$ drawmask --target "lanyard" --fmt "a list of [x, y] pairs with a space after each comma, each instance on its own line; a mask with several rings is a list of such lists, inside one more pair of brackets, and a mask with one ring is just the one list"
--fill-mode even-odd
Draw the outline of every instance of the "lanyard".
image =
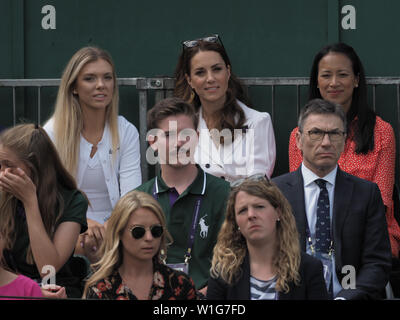
[[203, 198], [201, 194], [196, 200], [194, 211], [192, 217], [192, 222], [189, 236], [188, 241], [187, 250], [184, 256], [185, 258], [185, 263], [187, 263], [191, 257], [191, 253], [194, 242], [197, 225], [198, 216]]
[[[197, 197], [195, 204], [194, 209], [192, 216], [191, 228], [190, 231], [187, 244], [187, 249], [185, 254], [184, 255], [185, 261], [183, 262], [187, 263], [191, 258], [191, 252], [193, 247], [195, 236], [197, 225], [198, 217], [203, 199], [203, 194], [202, 194]], [[156, 189], [157, 179], [157, 177], [153, 186], [152, 194], [155, 200], [159, 201], [159, 196]]]

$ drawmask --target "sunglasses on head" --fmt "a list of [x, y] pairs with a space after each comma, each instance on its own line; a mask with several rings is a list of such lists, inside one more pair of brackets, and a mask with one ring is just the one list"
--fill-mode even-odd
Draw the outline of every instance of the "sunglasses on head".
[[[146, 228], [143, 226], [135, 226], [128, 230], [131, 232], [132, 236], [134, 239], [138, 239], [142, 238], [145, 234], [146, 232]], [[154, 238], [158, 238], [162, 236], [163, 232], [163, 227], [160, 225], [151, 225], [149, 229], [153, 237]]]
[[200, 41], [207, 42], [216, 43], [219, 41], [223, 47], [222, 41], [218, 34], [215, 34], [213, 35], [193, 40], [187, 40], [182, 42], [182, 44], [184, 47], [185, 48], [192, 48], [198, 45], [199, 45]]
[[248, 181], [263, 181], [267, 183], [268, 185], [270, 182], [270, 181], [266, 174], [255, 174], [248, 177], [236, 180], [231, 183], [231, 188], [234, 188], [240, 186], [243, 182]]

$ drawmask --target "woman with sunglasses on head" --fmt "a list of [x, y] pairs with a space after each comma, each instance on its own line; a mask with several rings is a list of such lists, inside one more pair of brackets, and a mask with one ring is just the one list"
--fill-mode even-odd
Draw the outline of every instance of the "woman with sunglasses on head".
[[[80, 297], [82, 293], [81, 283], [74, 275], [72, 270], [73, 260], [72, 256], [79, 234], [87, 230], [86, 215], [88, 202], [85, 196], [77, 189], [75, 181], [62, 164], [54, 146], [43, 128], [31, 124], [22, 124], [3, 131], [0, 136], [0, 233], [3, 237], [4, 249], [3, 255], [7, 268], [16, 273], [24, 275], [41, 283], [46, 275], [51, 277], [59, 285], [63, 286], [56, 296], [64, 296], [65, 290], [68, 297]], [[51, 275], [52, 270], [56, 274]]]
[[83, 297], [89, 299], [134, 300], [191, 300], [197, 298], [194, 284], [191, 278], [182, 272], [174, 270], [163, 263], [163, 257], [166, 253], [168, 243], [172, 240], [166, 228], [166, 222], [164, 214], [159, 204], [151, 195], [138, 191], [131, 191], [119, 200], [113, 211], [107, 227], [104, 241], [100, 249], [102, 258], [93, 265], [95, 272], [87, 281]]
[[[376, 183], [381, 191], [382, 198], [386, 208], [386, 216], [393, 257], [398, 257], [400, 248], [400, 228], [394, 216], [394, 209], [392, 196], [395, 180], [395, 136], [391, 125], [383, 120], [368, 107], [367, 100], [367, 87], [364, 69], [360, 59], [352, 47], [343, 43], [337, 43], [323, 47], [315, 56], [311, 70], [309, 90], [309, 99], [322, 98], [340, 104], [346, 113], [347, 117], [347, 136], [344, 149], [337, 163], [342, 170], [353, 175]], [[302, 155], [296, 144], [296, 133], [299, 128], [295, 128], [291, 133], [289, 145], [289, 161], [290, 171], [295, 171], [302, 162]]]
[[193, 104], [199, 113], [199, 121], [198, 130], [200, 134], [195, 156], [195, 160], [206, 172], [225, 179], [230, 182], [257, 173], [261, 173], [271, 176], [274, 168], [276, 153], [274, 133], [270, 115], [265, 112], [259, 112], [247, 106], [248, 103], [244, 88], [233, 72], [231, 63], [219, 36], [216, 35], [200, 39], [183, 42], [183, 48], [175, 72], [176, 85], [174, 95], [183, 99]]
[[214, 249], [207, 294], [207, 300], [312, 300], [327, 299], [328, 295], [324, 281], [322, 264], [319, 260], [301, 252], [296, 224], [290, 205], [278, 188], [264, 177], [255, 175], [232, 184], [232, 189], [228, 201], [225, 220], [219, 233], [217, 243]]
[[76, 52], [67, 64], [62, 76], [57, 98], [54, 114], [44, 127], [54, 142], [60, 155], [62, 161], [67, 169], [75, 178], [79, 188], [87, 194], [90, 204], [87, 215], [88, 227], [86, 234], [81, 236], [77, 244], [76, 252], [85, 255], [93, 262], [97, 259], [97, 251], [104, 235], [105, 222], [110, 215], [113, 208], [120, 197], [141, 184], [139, 137], [137, 129], [123, 117], [118, 115], [119, 95], [115, 67], [111, 57], [105, 50], [94, 47], [84, 47]]

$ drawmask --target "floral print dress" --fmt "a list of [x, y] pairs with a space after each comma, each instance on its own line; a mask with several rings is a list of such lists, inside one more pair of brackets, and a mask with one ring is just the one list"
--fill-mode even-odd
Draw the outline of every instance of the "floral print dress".
[[[193, 300], [197, 299], [195, 286], [192, 279], [184, 273], [173, 269], [165, 265], [155, 262], [153, 265], [154, 270], [152, 286], [149, 295], [149, 300]], [[125, 286], [117, 269], [110, 275], [110, 276], [104, 279], [100, 280], [88, 289], [87, 299], [120, 300], [137, 300], [137, 298], [131, 290], [126, 286]]]

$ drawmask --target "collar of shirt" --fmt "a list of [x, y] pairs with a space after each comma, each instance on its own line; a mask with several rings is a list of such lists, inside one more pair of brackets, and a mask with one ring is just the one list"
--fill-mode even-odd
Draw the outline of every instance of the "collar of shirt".
[[[248, 108], [244, 103], [237, 99], [236, 98], [236, 102], [243, 111], [245, 114], [245, 122], [243, 128], [244, 130], [246, 126], [248, 130], [249, 124], [249, 120], [250, 122], [249, 116], [250, 115], [246, 114], [246, 109], [248, 109]], [[199, 119], [198, 126], [198, 130], [203, 129], [207, 129], [208, 131], [208, 128], [202, 114], [203, 114], [202, 110], [202, 106], [199, 107], [198, 115]], [[238, 122], [239, 120], [239, 115], [235, 115], [235, 122]]]
[[322, 178], [318, 176], [304, 165], [304, 163], [302, 163], [301, 170], [304, 182], [304, 187], [307, 187], [316, 180], [318, 179], [322, 179], [328, 182], [327, 187], [328, 188], [329, 186], [334, 187], [336, 178], [337, 170], [338, 166], [336, 164], [335, 168]]
[[[196, 165], [198, 171], [197, 175], [195, 179], [192, 183], [180, 196], [181, 197], [189, 193], [197, 195], [203, 195], [205, 194], [206, 184], [206, 175], [204, 171], [199, 167], [201, 166]], [[155, 181], [156, 190], [155, 190], [157, 194], [163, 193], [171, 190], [172, 189], [176, 190], [175, 189], [174, 187], [169, 187], [164, 181], [161, 176], [161, 170], [157, 175]]]
[[[110, 128], [107, 120], [103, 131], [103, 134], [101, 138], [98, 142], [98, 150], [101, 145], [107, 145], [107, 147], [110, 143], [111, 134], [110, 133]], [[84, 145], [84, 147], [89, 149], [90, 151], [93, 146], [93, 144], [89, 142], [83, 137], [82, 133], [81, 132], [80, 139], [80, 143]]]

